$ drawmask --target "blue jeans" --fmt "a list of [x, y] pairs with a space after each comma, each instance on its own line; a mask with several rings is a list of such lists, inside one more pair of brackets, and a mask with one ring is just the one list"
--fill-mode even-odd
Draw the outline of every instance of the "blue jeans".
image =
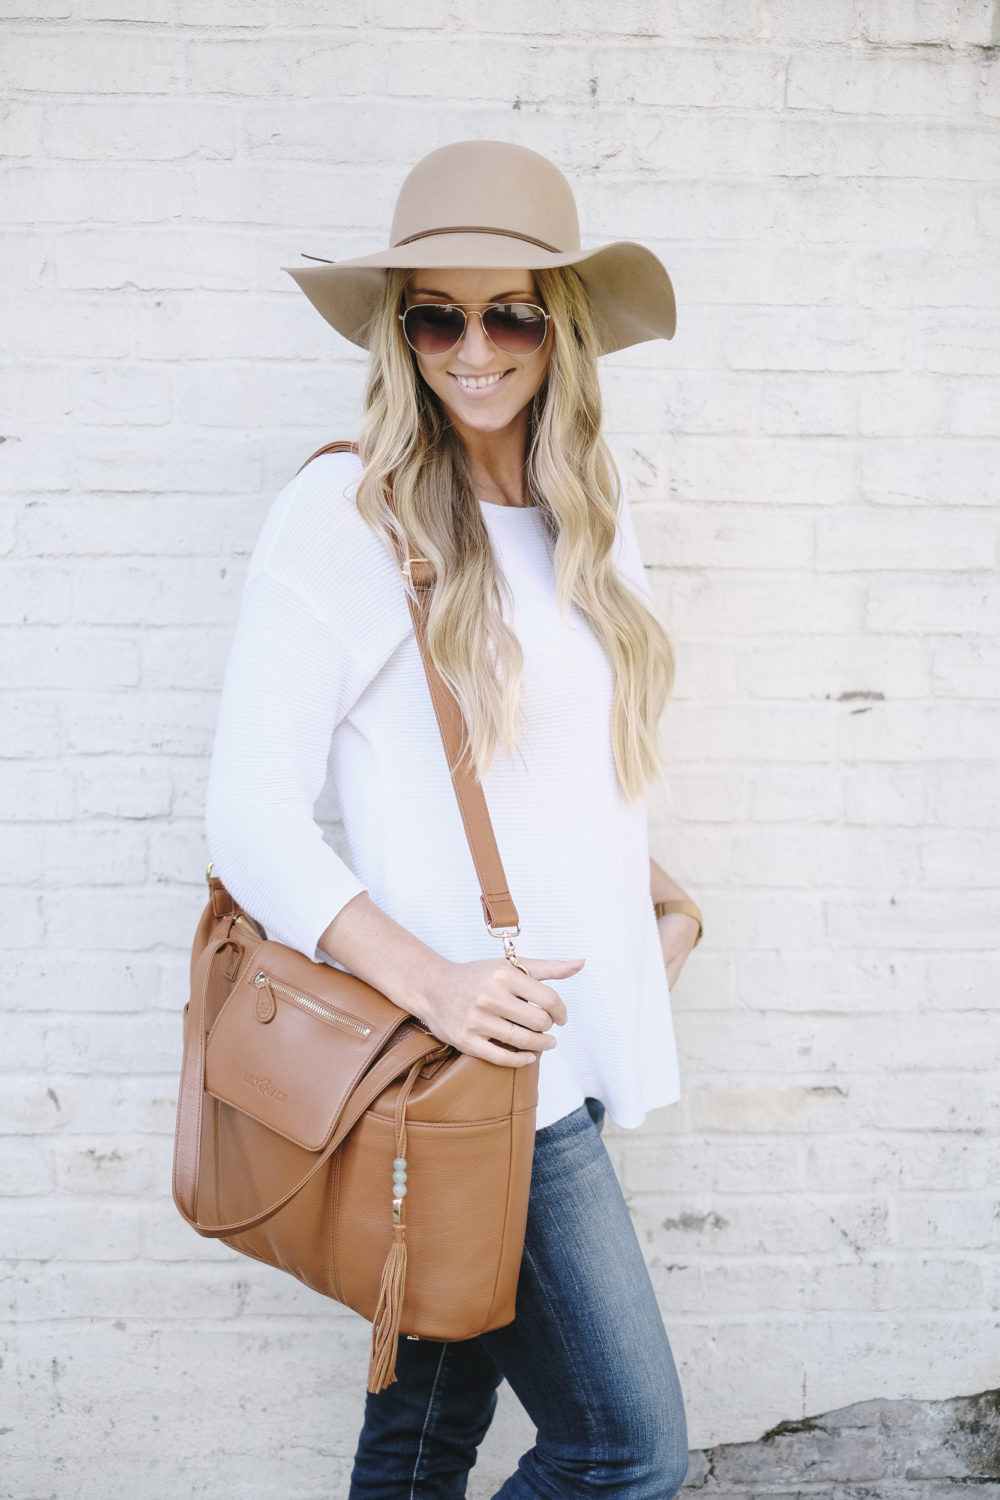
[[513, 1323], [468, 1341], [446, 1343], [400, 1339], [395, 1384], [366, 1398], [365, 1417], [354, 1464], [348, 1500], [461, 1500], [481, 1441], [495, 1412], [498, 1386], [505, 1377], [537, 1429], [537, 1440], [492, 1500], [567, 1500], [592, 1496], [638, 1500], [669, 1500], [684, 1481], [688, 1465], [686, 1417], [672, 1352], [629, 1212], [601, 1135], [605, 1106], [592, 1097], [575, 1112], [536, 1133], [525, 1244]]

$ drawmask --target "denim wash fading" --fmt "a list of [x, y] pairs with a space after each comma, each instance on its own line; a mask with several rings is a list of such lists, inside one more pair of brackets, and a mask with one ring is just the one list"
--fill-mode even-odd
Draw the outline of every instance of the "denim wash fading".
[[688, 1466], [686, 1416], [673, 1356], [635, 1230], [602, 1136], [604, 1105], [590, 1097], [582, 1107], [536, 1133], [524, 1254], [518, 1284], [515, 1319], [510, 1325], [462, 1342], [400, 1341], [395, 1384], [366, 1398], [365, 1419], [355, 1458], [348, 1500], [460, 1500], [496, 1406], [498, 1386], [505, 1377], [537, 1429], [536, 1441], [492, 1500], [566, 1500], [594, 1496], [609, 1500], [667, 1500], [682, 1486]]

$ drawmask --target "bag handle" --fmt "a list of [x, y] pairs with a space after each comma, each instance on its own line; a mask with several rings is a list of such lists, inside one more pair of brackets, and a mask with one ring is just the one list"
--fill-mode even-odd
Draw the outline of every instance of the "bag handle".
[[[457, 701], [433, 663], [426, 644], [426, 610], [407, 591], [406, 595], [455, 793], [479, 883], [484, 918], [491, 936], [503, 936], [505, 927], [514, 936], [519, 930], [518, 913], [510, 893], [481, 782], [475, 779], [467, 757], [461, 757], [464, 721]], [[400, 572], [409, 576], [419, 594], [426, 597], [434, 586], [427, 559], [416, 557], [407, 538], [407, 558], [400, 566]], [[300, 466], [299, 473], [315, 458], [330, 452], [358, 452], [358, 444], [337, 440], [321, 447]], [[505, 938], [505, 949], [509, 958], [513, 951]]]
[[306, 1174], [276, 1202], [245, 1219], [221, 1224], [205, 1223], [197, 1219], [197, 1206], [202, 1128], [207, 999], [212, 965], [219, 950], [229, 942], [230, 923], [212, 942], [206, 945], [196, 965], [188, 1011], [190, 1044], [184, 1048], [179, 1094], [173, 1177], [174, 1203], [190, 1226], [205, 1237], [218, 1237], [250, 1231], [265, 1222], [297, 1195], [335, 1152], [358, 1119], [388, 1086], [420, 1061], [429, 1061], [447, 1046], [431, 1035], [415, 1034], [395, 1044], [375, 1062], [353, 1092], [338, 1121], [333, 1136]]

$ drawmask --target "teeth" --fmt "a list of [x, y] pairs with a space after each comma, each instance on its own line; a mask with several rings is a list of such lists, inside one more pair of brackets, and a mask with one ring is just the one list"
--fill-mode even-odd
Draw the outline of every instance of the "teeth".
[[461, 386], [468, 389], [481, 388], [495, 383], [501, 379], [506, 372], [502, 372], [494, 375], [472, 378], [455, 375], [455, 377]]

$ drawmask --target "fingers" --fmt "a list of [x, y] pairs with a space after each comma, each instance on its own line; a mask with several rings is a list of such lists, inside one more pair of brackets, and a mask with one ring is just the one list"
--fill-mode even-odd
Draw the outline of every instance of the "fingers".
[[[535, 961], [528, 958], [519, 958], [519, 962], [529, 973], [503, 960], [496, 970], [494, 976], [506, 993], [534, 1006], [549, 1018], [549, 1024], [565, 1025], [568, 1017], [566, 1005], [557, 991], [538, 977], [538, 969], [566, 966], [556, 964], [552, 961]], [[509, 1017], [529, 1026], [535, 1024], [524, 1011], [519, 1015]]]
[[506, 1048], [539, 1053], [557, 1046], [556, 1038], [548, 1034], [547, 1028], [552, 1022], [546, 1017], [547, 1024], [539, 1030], [533, 1026], [525, 1026], [515, 1023], [507, 1023], [498, 1039]]
[[[500, 1028], [497, 1033], [501, 1040], [506, 1040], [504, 1029], [507, 1021], [534, 1033], [548, 1031], [554, 1023], [553, 1010], [524, 999], [515, 994], [502, 993], [483, 998], [480, 1009], [480, 1019], [487, 1031], [491, 1025]], [[553, 1005], [560, 1002], [553, 992]]]
[[526, 1066], [538, 1060], [539, 1054], [536, 1050], [516, 1050], [491, 1040], [479, 1039], [477, 1046], [464, 1049], [471, 1055], [479, 1057], [486, 1061], [503, 1066], [512, 1067]]
[[[556, 1038], [548, 1034], [556, 1018], [552, 1010], [512, 995], [496, 999], [479, 1014], [476, 1030], [490, 1051], [492, 1060], [497, 1060], [494, 1055], [497, 1048], [508, 1058], [512, 1053], [529, 1060], [556, 1046]], [[555, 991], [549, 991], [546, 997], [565, 1018], [565, 1008]]]
[[540, 1053], [556, 1045], [556, 1037], [548, 1034], [553, 1025], [565, 1025], [569, 1015], [560, 994], [542, 978], [567, 978], [577, 973], [585, 960], [532, 959], [519, 956], [517, 965], [504, 959], [453, 966], [458, 977], [454, 986], [445, 992], [423, 1017], [437, 1036], [462, 1052], [502, 1066], [525, 1066], [538, 1059]]
[[547, 1034], [553, 1023], [549, 1014], [541, 1009], [511, 997], [485, 1000], [470, 1013], [468, 1025], [469, 1038], [497, 1044], [507, 1050], [529, 1051], [536, 1054], [556, 1045], [556, 1038]]
[[[460, 1026], [452, 1030], [438, 1027], [437, 1034], [460, 1050], [488, 1061], [512, 1065], [524, 1064], [537, 1058], [541, 1052], [556, 1045], [556, 1038], [547, 1033], [552, 1023], [548, 1013], [505, 995], [501, 1000], [487, 1000], [473, 1006]], [[530, 1025], [519, 1024], [527, 1015]]]
[[[491, 1037], [475, 1035], [469, 1037], [464, 1045], [458, 1048], [462, 1052], [488, 1062], [509, 1067], [526, 1066], [538, 1060], [540, 1051], [532, 1049], [520, 1049]], [[509, 1028], [502, 1022], [497, 1029], [505, 1033]]]

